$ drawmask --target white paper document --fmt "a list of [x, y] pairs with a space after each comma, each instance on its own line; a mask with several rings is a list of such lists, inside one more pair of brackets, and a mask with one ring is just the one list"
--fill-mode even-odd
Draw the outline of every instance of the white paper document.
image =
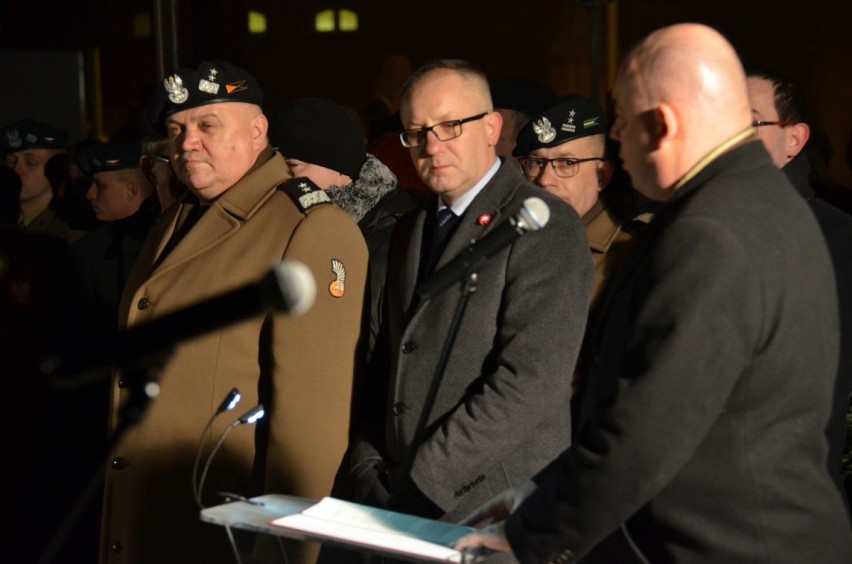
[[299, 513], [272, 520], [271, 524], [314, 534], [322, 538], [334, 539], [361, 546], [380, 548], [432, 560], [440, 560], [452, 562], [462, 562], [462, 553], [450, 547], [460, 538], [473, 531], [474, 528], [417, 517], [327, 497]]

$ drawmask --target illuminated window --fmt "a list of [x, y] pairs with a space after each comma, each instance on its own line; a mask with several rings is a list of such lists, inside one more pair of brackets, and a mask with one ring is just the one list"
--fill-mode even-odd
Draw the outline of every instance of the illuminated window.
[[315, 20], [315, 29], [319, 32], [331, 32], [335, 31], [335, 15], [334, 10], [328, 9], [317, 13]]
[[358, 16], [356, 12], [343, 9], [338, 11], [338, 19], [340, 31], [358, 31]]
[[141, 39], [150, 38], [152, 34], [152, 26], [150, 13], [141, 13], [133, 15], [131, 24], [132, 26], [131, 34], [133, 38]]
[[250, 34], [262, 34], [266, 33], [267, 27], [266, 18], [265, 14], [255, 11], [248, 11], [248, 29]]
[[358, 17], [357, 13], [351, 10], [341, 9], [342, 10], [326, 9], [317, 13], [315, 17], [315, 29], [319, 32], [332, 32], [336, 31], [349, 32], [358, 30]]

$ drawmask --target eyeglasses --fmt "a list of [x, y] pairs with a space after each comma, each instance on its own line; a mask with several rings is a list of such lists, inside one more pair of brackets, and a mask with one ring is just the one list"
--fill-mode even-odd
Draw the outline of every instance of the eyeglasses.
[[578, 172], [580, 163], [592, 161], [604, 161], [607, 159], [598, 157], [588, 158], [558, 158], [550, 159], [534, 157], [522, 157], [518, 159], [525, 174], [528, 178], [535, 179], [539, 177], [544, 171], [547, 164], [550, 164], [554, 172], [558, 177], [567, 178], [575, 176]]
[[793, 122], [787, 120], [769, 121], [756, 120], [752, 122], [752, 127], [777, 126], [783, 128], [789, 126], [793, 124]]
[[461, 136], [463, 124], [479, 120], [486, 116], [490, 112], [485, 112], [477, 115], [457, 120], [448, 121], [439, 123], [432, 126], [404, 131], [400, 135], [400, 139], [403, 146], [407, 148], [413, 148], [421, 146], [425, 144], [427, 140], [427, 134], [431, 131], [439, 141], [447, 141]]
[[148, 154], [149, 157], [159, 162], [167, 163], [171, 162], [170, 161], [169, 157], [165, 155], [155, 154]]

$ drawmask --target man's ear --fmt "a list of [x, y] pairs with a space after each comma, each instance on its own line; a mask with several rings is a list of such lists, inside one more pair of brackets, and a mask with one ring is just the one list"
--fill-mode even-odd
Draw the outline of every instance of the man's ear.
[[153, 160], [150, 156], [146, 155], [141, 155], [139, 162], [139, 167], [145, 177], [153, 186], [157, 186], [157, 180], [153, 172], [153, 167], [154, 165]]
[[661, 103], [651, 111], [652, 115], [649, 131], [651, 138], [653, 147], [657, 148], [666, 141], [670, 140], [678, 134], [679, 126], [677, 116], [672, 107], [665, 103]]
[[503, 125], [503, 120], [502, 116], [499, 112], [493, 111], [483, 118], [485, 122], [488, 142], [489, 146], [496, 146], [499, 139], [501, 130]]
[[804, 148], [810, 136], [810, 127], [805, 123], [797, 123], [786, 127], [786, 156], [791, 159], [797, 156]]
[[614, 164], [610, 159], [601, 163], [597, 170], [598, 180], [598, 191], [601, 191], [607, 187], [611, 180], [614, 172]]
[[252, 119], [251, 126], [252, 140], [255, 147], [259, 150], [263, 150], [269, 143], [267, 138], [268, 128], [269, 127], [268, 120], [263, 113], [259, 113]]

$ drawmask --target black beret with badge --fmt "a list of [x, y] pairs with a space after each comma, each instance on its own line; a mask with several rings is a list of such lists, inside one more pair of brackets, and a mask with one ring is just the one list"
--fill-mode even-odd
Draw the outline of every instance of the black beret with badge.
[[68, 137], [67, 132], [63, 129], [44, 122], [40, 122], [32, 119], [26, 119], [7, 125], [0, 134], [0, 143], [4, 152], [11, 153], [31, 149], [61, 149], [66, 147]]
[[263, 106], [263, 92], [255, 77], [246, 71], [225, 61], [203, 61], [198, 67], [181, 69], [167, 76], [155, 91], [148, 109], [148, 119], [159, 128], [162, 128], [165, 118], [177, 112], [210, 104], [226, 102], [240, 102]]
[[528, 155], [532, 151], [537, 149], [554, 147], [575, 139], [598, 134], [606, 134], [606, 123], [601, 106], [595, 100], [573, 94], [560, 98], [557, 103], [533, 118], [519, 133], [513, 155], [517, 157]]
[[141, 148], [141, 143], [94, 143], [85, 146], [76, 156], [77, 162], [83, 172], [90, 176], [100, 172], [137, 168], [142, 153]]

